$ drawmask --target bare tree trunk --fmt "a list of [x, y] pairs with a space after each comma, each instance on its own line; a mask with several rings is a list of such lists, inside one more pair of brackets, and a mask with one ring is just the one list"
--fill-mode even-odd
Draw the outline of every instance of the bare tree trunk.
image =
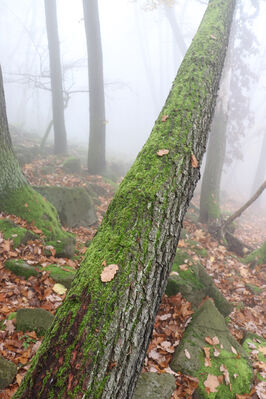
[[266, 169], [266, 132], [264, 132], [264, 135], [262, 144], [259, 158], [257, 166], [253, 184], [253, 188], [252, 192], [254, 192], [261, 183], [265, 177]]
[[[206, 145], [207, 136], [215, 104], [219, 82], [224, 60], [235, 2], [231, 0], [211, 0], [199, 29], [181, 65], [165, 105], [156, 122], [150, 137], [125, 178], [109, 207], [99, 230], [94, 238], [64, 302], [57, 312], [55, 319], [14, 399], [80, 398], [93, 399], [130, 399], [143, 363], [154, 321], [167, 281], [175, 253], [184, 215], [199, 177], [199, 168], [195, 163], [195, 157], [200, 165]], [[101, 276], [105, 264], [117, 264], [118, 272], [110, 277], [109, 282], [103, 282]]]
[[54, 152], [57, 154], [65, 154], [67, 151], [67, 139], [64, 116], [64, 106], [63, 95], [62, 78], [60, 54], [60, 50], [58, 30], [57, 19], [56, 0], [45, 0], [45, 5], [46, 25], [49, 51], [50, 71], [51, 78], [52, 98], [53, 119], [54, 129]]
[[96, 174], [102, 173], [105, 167], [105, 128], [106, 124], [105, 109], [104, 86], [103, 69], [103, 62], [101, 41], [100, 24], [98, 10], [98, 0], [83, 0], [84, 18], [87, 45], [88, 61], [89, 85], [90, 117], [90, 133], [89, 140], [88, 163], [88, 169], [89, 173]]

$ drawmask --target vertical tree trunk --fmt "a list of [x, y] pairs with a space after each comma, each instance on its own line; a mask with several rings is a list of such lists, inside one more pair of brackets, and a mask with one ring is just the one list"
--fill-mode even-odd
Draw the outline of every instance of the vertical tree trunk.
[[45, 7], [46, 25], [49, 51], [50, 71], [51, 78], [52, 100], [53, 117], [54, 127], [54, 152], [57, 154], [65, 154], [67, 151], [67, 139], [64, 116], [64, 108], [63, 95], [62, 78], [60, 54], [60, 49], [59, 40], [57, 19], [56, 0], [44, 0]]
[[183, 59], [186, 52], [187, 48], [180, 29], [179, 28], [174, 12], [174, 8], [166, 4], [164, 6], [165, 14], [171, 27], [172, 31], [181, 55]]
[[[9, 131], [7, 118], [6, 113], [6, 109], [3, 85], [2, 71], [0, 66], [0, 200], [4, 197], [8, 197], [10, 190], [14, 191], [19, 189], [26, 184], [26, 180], [20, 169], [18, 161], [15, 156], [13, 151], [11, 139]], [[1, 204], [0, 209], [1, 211]]]
[[98, 4], [97, 0], [83, 0], [84, 19], [86, 36], [88, 60], [89, 87], [90, 133], [89, 140], [88, 163], [88, 172], [94, 174], [101, 174], [105, 167], [105, 126], [106, 126], [104, 90], [103, 65], [102, 47], [101, 42], [100, 24], [98, 10]]
[[29, 222], [38, 227], [46, 237], [46, 242], [55, 247], [57, 255], [68, 256], [72, 256], [74, 251], [74, 238], [63, 231], [62, 232], [56, 209], [38, 193], [32, 189], [21, 171], [18, 161], [13, 151], [11, 139], [9, 131], [7, 118], [1, 67], [0, 68], [0, 211], [19, 216]]
[[206, 162], [201, 186], [200, 201], [200, 215], [199, 220], [203, 223], [208, 223], [220, 217], [220, 203], [219, 199], [220, 191], [220, 187], [222, 172], [225, 157], [226, 145], [226, 133], [227, 117], [222, 108], [221, 104], [216, 107], [215, 114], [212, 125], [208, 146]]
[[253, 185], [252, 193], [255, 192], [263, 181], [265, 177], [266, 169], [266, 132], [264, 132], [264, 135], [262, 143], [261, 149], [257, 166], [256, 171], [254, 178]]
[[[142, 366], [157, 310], [164, 292], [176, 249], [184, 215], [199, 177], [199, 168], [192, 166], [192, 154], [201, 162], [206, 145], [207, 134], [215, 105], [217, 91], [224, 60], [235, 2], [231, 0], [210, 0], [207, 10], [197, 33], [182, 63], [164, 107], [157, 120], [149, 138], [124, 180], [110, 205], [101, 225], [89, 248], [64, 302], [57, 312], [55, 319], [14, 399], [60, 399], [64, 398], [87, 399], [131, 399], [136, 381]], [[109, 282], [102, 282], [101, 275], [105, 264], [115, 264], [118, 268], [117, 274], [111, 276]], [[163, 153], [157, 151], [165, 149]]]

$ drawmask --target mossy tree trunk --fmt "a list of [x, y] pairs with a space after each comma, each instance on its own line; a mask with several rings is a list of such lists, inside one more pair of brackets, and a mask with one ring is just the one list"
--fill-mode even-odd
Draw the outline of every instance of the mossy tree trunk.
[[83, 0], [84, 18], [86, 37], [88, 60], [89, 88], [89, 92], [90, 128], [89, 144], [88, 157], [88, 169], [89, 173], [96, 174], [102, 173], [105, 168], [105, 129], [106, 125], [105, 108], [104, 83], [103, 70], [103, 60], [101, 40], [100, 25], [98, 7], [98, 0]]
[[17, 159], [13, 151], [6, 113], [6, 109], [3, 85], [2, 72], [0, 67], [0, 211], [19, 216], [40, 229], [46, 237], [50, 244], [54, 246], [57, 250], [57, 255], [63, 254], [70, 255], [73, 253], [73, 238], [61, 229], [57, 213], [54, 207], [39, 194], [31, 188], [21, 170]]
[[50, 72], [51, 79], [52, 101], [53, 116], [54, 136], [54, 150], [55, 154], [65, 154], [67, 151], [67, 139], [64, 116], [64, 106], [63, 95], [62, 78], [60, 54], [60, 50], [58, 30], [57, 17], [56, 0], [45, 0], [44, 3], [45, 7], [46, 25], [49, 52]]
[[[45, 398], [130, 399], [143, 363], [155, 318], [175, 254], [183, 218], [199, 177], [199, 168], [192, 165], [192, 153], [200, 163], [206, 146], [207, 134], [215, 105], [216, 95], [224, 60], [235, 2], [231, 0], [211, 0], [198, 31], [180, 67], [170, 93], [148, 140], [124, 180], [110, 205], [101, 225], [89, 248], [64, 302], [57, 312], [55, 319], [14, 399]], [[102, 283], [100, 276], [105, 264], [118, 264], [118, 271], [110, 282]], [[156, 154], [161, 148], [170, 151], [161, 157]]]

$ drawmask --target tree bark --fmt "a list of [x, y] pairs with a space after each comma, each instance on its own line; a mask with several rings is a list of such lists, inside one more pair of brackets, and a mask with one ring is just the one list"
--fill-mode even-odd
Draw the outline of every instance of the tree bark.
[[[211, 0], [197, 33], [180, 67], [170, 93], [148, 140], [121, 185], [112, 202], [76, 276], [64, 302], [57, 312], [55, 319], [14, 399], [49, 398], [131, 399], [143, 362], [155, 318], [175, 254], [183, 218], [199, 177], [199, 168], [192, 164], [192, 153], [200, 165], [206, 145], [207, 134], [215, 105], [216, 95], [224, 60], [235, 2], [231, 0]], [[118, 273], [108, 282], [102, 282], [100, 276], [105, 264], [118, 264]], [[162, 157], [156, 153], [161, 149], [169, 150]]]
[[97, 0], [83, 0], [84, 19], [86, 36], [88, 60], [89, 90], [89, 95], [90, 129], [88, 159], [88, 171], [92, 174], [98, 174], [102, 173], [105, 167], [105, 128], [106, 124], [105, 109], [104, 87], [103, 68], [103, 61], [101, 40], [100, 25]]
[[262, 142], [260, 154], [253, 183], [253, 188], [252, 192], [254, 192], [261, 183], [265, 177], [266, 169], [266, 132], [264, 132], [263, 142]]
[[60, 50], [58, 30], [57, 19], [56, 0], [44, 0], [45, 7], [46, 25], [48, 44], [49, 51], [50, 71], [51, 79], [52, 101], [54, 132], [54, 150], [55, 154], [65, 154], [67, 151], [67, 139], [64, 116], [64, 106], [63, 95], [62, 78], [60, 54]]
[[6, 108], [3, 85], [2, 71], [0, 65], [0, 172], [0, 199], [5, 196], [6, 197], [10, 191], [16, 190], [22, 187], [26, 184], [26, 179], [22, 173], [18, 162], [13, 151], [6, 113]]

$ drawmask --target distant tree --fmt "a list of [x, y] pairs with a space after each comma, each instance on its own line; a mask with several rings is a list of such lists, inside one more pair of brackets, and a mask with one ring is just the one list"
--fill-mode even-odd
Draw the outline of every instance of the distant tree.
[[65, 154], [67, 151], [67, 137], [64, 116], [64, 105], [63, 96], [62, 77], [59, 40], [57, 18], [56, 0], [44, 0], [46, 21], [46, 26], [48, 42], [49, 53], [52, 99], [53, 118], [54, 134], [54, 152], [57, 154]]
[[[100, 227], [89, 248], [64, 302], [57, 311], [53, 324], [44, 339], [14, 399], [60, 399], [64, 398], [109, 399], [130, 399], [143, 364], [155, 317], [164, 291], [175, 254], [184, 216], [199, 177], [199, 170], [195, 157], [201, 164], [210, 123], [215, 105], [217, 91], [223, 64], [235, 2], [231, 0], [211, 0], [198, 31], [181, 65], [166, 102], [156, 122], [150, 137], [123, 181], [108, 209]], [[113, 270], [105, 280], [102, 273], [105, 265], [110, 265], [104, 271]], [[211, 39], [214, 34], [217, 40]]]
[[210, 223], [215, 222], [220, 215], [220, 189], [221, 179], [224, 163], [230, 164], [233, 159], [240, 159], [242, 155], [240, 148], [240, 139], [246, 132], [246, 124], [251, 124], [254, 119], [249, 107], [249, 100], [245, 94], [250, 87], [251, 83], [255, 76], [253, 72], [246, 63], [249, 57], [256, 52], [256, 39], [247, 22], [252, 20], [257, 14], [259, 5], [254, 2], [254, 14], [247, 14], [244, 4], [239, 4], [239, 16], [232, 28], [232, 37], [230, 49], [227, 54], [228, 58], [223, 74], [225, 84], [220, 92], [209, 141], [208, 146], [206, 162], [202, 180], [200, 206], [200, 221], [204, 223]]
[[89, 91], [90, 128], [88, 158], [88, 172], [94, 174], [101, 174], [105, 168], [106, 161], [105, 156], [105, 132], [106, 128], [105, 105], [104, 87], [103, 66], [103, 61], [101, 40], [100, 25], [98, 7], [98, 0], [83, 0], [84, 19], [86, 36], [88, 60]]
[[73, 239], [65, 232], [61, 229], [57, 213], [54, 207], [38, 193], [31, 188], [21, 170], [17, 159], [13, 151], [6, 113], [6, 109], [3, 86], [2, 71], [0, 66], [0, 211], [19, 216], [38, 228], [45, 235], [47, 240], [56, 247], [58, 255], [62, 254], [69, 255], [73, 254]]
[[264, 133], [262, 144], [260, 149], [260, 153], [257, 165], [256, 171], [254, 177], [252, 191], [254, 193], [264, 179], [266, 175], [266, 132], [264, 131], [263, 135]]

